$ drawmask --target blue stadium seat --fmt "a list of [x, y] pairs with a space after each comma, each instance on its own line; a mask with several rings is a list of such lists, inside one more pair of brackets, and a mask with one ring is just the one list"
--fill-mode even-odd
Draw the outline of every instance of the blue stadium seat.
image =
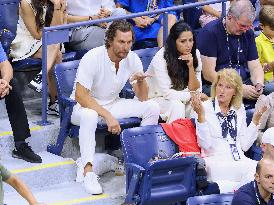
[[161, 152], [165, 153], [165, 155], [169, 157], [177, 152], [177, 146], [166, 135], [160, 125], [156, 125], [152, 126], [138, 127], [124, 130], [121, 135], [121, 140], [126, 166], [126, 191], [127, 195], [125, 201], [126, 204], [157, 205], [179, 204], [184, 201], [189, 197], [195, 195], [196, 191], [196, 184], [195, 180], [196, 172], [196, 162], [195, 158], [191, 157], [173, 159], [161, 160], [154, 162], [150, 162], [150, 159], [156, 156]]
[[188, 198], [187, 203], [187, 205], [230, 205], [232, 201], [233, 197], [233, 194], [216, 194], [211, 195], [197, 196]]
[[[59, 105], [60, 119], [60, 129], [56, 144], [54, 145], [49, 145], [47, 150], [52, 153], [59, 155], [61, 153], [66, 136], [73, 137], [77, 137], [79, 134], [79, 126], [74, 126], [76, 125], [71, 124], [71, 115], [73, 110], [73, 106], [77, 103], [69, 97], [72, 92], [75, 78], [77, 70], [79, 64], [79, 60], [74, 61], [66, 62], [56, 65], [55, 67], [54, 76], [55, 74], [57, 88]], [[141, 119], [134, 117], [130, 118], [118, 119], [122, 129], [140, 125]], [[99, 122], [97, 126], [97, 131], [107, 132], [107, 126], [105, 122]]]
[[[143, 66], [144, 72], [147, 70], [152, 59], [159, 50], [161, 48], [157, 47], [153, 47], [155, 48], [149, 48], [137, 50], [134, 50], [134, 51], [140, 58], [142, 62]], [[132, 91], [132, 86], [131, 86], [128, 81], [127, 83], [123, 89], [120, 96], [124, 98], [133, 98], [135, 95], [133, 89]]]

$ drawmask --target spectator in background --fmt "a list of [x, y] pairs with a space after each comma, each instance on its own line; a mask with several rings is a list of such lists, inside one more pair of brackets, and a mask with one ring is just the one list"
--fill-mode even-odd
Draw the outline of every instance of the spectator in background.
[[[68, 23], [72, 23], [84, 21], [93, 20], [123, 15], [127, 14], [125, 10], [121, 8], [116, 8], [115, 5], [114, 0], [67, 0], [68, 6], [67, 4], [68, 16]], [[74, 50], [89, 50], [96, 47], [104, 45], [104, 39], [107, 23], [102, 23], [98, 25], [84, 26], [79, 28], [75, 28], [72, 32], [70, 40], [68, 47]]]
[[[199, 19], [199, 21], [202, 27], [203, 27], [208, 23], [221, 17], [222, 13], [222, 3], [214, 3], [216, 4], [204, 5], [202, 8], [203, 12]], [[230, 1], [225, 1], [227, 2], [224, 2], [226, 6], [226, 13], [230, 5]], [[204, 2], [204, 0], [197, 0], [200, 2]]]
[[265, 157], [270, 158], [274, 160], [274, 127], [270, 127], [272, 128], [268, 128], [263, 134], [262, 139], [262, 143], [261, 148], [262, 146], [263, 157], [265, 158], [267, 158]]
[[34, 153], [25, 141], [29, 137], [31, 136], [30, 133], [27, 117], [24, 105], [20, 93], [17, 88], [17, 85], [13, 79], [13, 70], [10, 64], [2, 47], [2, 45], [0, 42], [0, 100], [5, 99], [6, 108], [13, 133], [15, 145], [15, 148], [12, 153], [12, 156], [16, 158], [22, 159], [29, 162], [37, 163], [41, 163], [42, 161], [41, 157]]
[[191, 95], [190, 91], [195, 91], [201, 87], [201, 68], [200, 55], [198, 50], [196, 50], [196, 44], [191, 27], [182, 21], [175, 23], [171, 29], [164, 48], [161, 48], [157, 53], [152, 60], [146, 73], [150, 76], [147, 80], [149, 87], [149, 99], [156, 101], [160, 106], [161, 112], [161, 118], [168, 123], [170, 123], [175, 120], [181, 118], [189, 117], [191, 109], [190, 102]]
[[[149, 16], [144, 16], [133, 18], [134, 32], [136, 37], [136, 41], [133, 49], [139, 49], [149, 47], [154, 47], [158, 46], [154, 43], [156, 39], [159, 47], [163, 47], [163, 38], [162, 15], [163, 14], [159, 15], [154, 14]], [[117, 0], [117, 6], [126, 9], [128, 13], [135, 13], [147, 11], [152, 11], [158, 9], [174, 6], [173, 0], [146, 0], [142, 1], [136, 0]], [[168, 30], [172, 27], [176, 21], [176, 11], [172, 12], [169, 12], [168, 19]]]
[[[51, 26], [60, 25], [66, 23], [66, 4], [65, 0], [42, 0], [23, 0], [20, 2], [19, 13], [19, 20], [17, 26], [17, 31], [16, 36], [12, 43], [11, 48], [11, 52], [10, 54], [14, 61], [19, 61], [25, 59], [29, 57], [36, 58], [42, 58], [42, 30], [44, 26]], [[62, 60], [62, 55], [60, 51], [60, 46], [61, 45], [57, 44], [47, 46], [47, 73], [48, 83], [49, 89], [50, 101], [48, 105], [48, 114], [59, 115], [57, 97], [57, 93], [55, 84], [54, 79], [52, 73], [52, 69], [56, 63], [60, 63]], [[30, 82], [29, 87], [37, 91], [37, 92], [41, 92], [42, 88], [42, 71]]]
[[[143, 73], [143, 69], [141, 61], [135, 52], [130, 51], [134, 37], [133, 30], [131, 24], [123, 20], [119, 21], [114, 21], [109, 27], [106, 32], [106, 39], [105, 46], [95, 48], [86, 53], [80, 62], [75, 82], [75, 86], [71, 97], [77, 101], [77, 104], [74, 106], [71, 118], [72, 123], [80, 126], [79, 135], [79, 140], [81, 157], [77, 162], [78, 168], [76, 182], [83, 182], [87, 192], [91, 194], [99, 194], [103, 192], [102, 188], [98, 181], [97, 175], [92, 171], [92, 167], [95, 150], [95, 131], [97, 127], [98, 120], [105, 120], [108, 127], [108, 131], [117, 135], [121, 132], [121, 128], [117, 119], [132, 117], [138, 117], [142, 118], [141, 126], [157, 124], [160, 113], [158, 103], [151, 101], [147, 101], [148, 88], [145, 79], [147, 76]], [[123, 99], [119, 98], [119, 94], [128, 80], [132, 84], [136, 95], [139, 100], [135, 99]]]
[[202, 72], [203, 76], [206, 81], [203, 85], [203, 91], [209, 95], [211, 83], [216, 79], [217, 73], [220, 70], [227, 67], [232, 67], [239, 73], [243, 81], [243, 98], [252, 100], [251, 104], [255, 104], [257, 98], [262, 94], [264, 86], [264, 75], [262, 67], [259, 61], [255, 41], [254, 34], [251, 28], [255, 17], [255, 11], [250, 1], [242, 0], [230, 2], [232, 3], [225, 18], [215, 20], [208, 24], [199, 32], [198, 41], [198, 48], [201, 52], [202, 68]]
[[264, 158], [258, 162], [256, 169], [255, 180], [248, 183], [239, 188], [235, 193], [232, 201], [232, 205], [274, 205], [274, 200], [273, 196], [274, 192], [274, 159]]
[[273, 71], [274, 67], [274, 5], [264, 5], [261, 9], [260, 13], [259, 14], [260, 26], [262, 30], [261, 34], [255, 39], [259, 57], [260, 62], [264, 70], [264, 76], [265, 86], [264, 93], [267, 95], [274, 91], [274, 80], [273, 75], [274, 75]]
[[196, 129], [198, 141], [205, 155], [206, 167], [209, 179], [218, 183], [221, 193], [233, 192], [237, 187], [252, 180], [255, 172], [256, 162], [244, 156], [244, 151], [248, 150], [257, 138], [258, 132], [258, 126], [262, 115], [267, 109], [266, 105], [254, 113], [252, 121], [248, 127], [246, 123], [246, 113], [242, 102], [243, 86], [241, 78], [235, 69], [224, 69], [217, 72], [217, 75], [211, 89], [211, 97], [213, 98], [202, 103], [199, 96], [195, 95], [192, 96], [192, 107], [197, 114], [196, 123]]
[[11, 174], [4, 166], [0, 164], [0, 204], [3, 204], [4, 195], [3, 186], [3, 181], [5, 182], [14, 188], [21, 196], [27, 200], [29, 205], [46, 205], [42, 203], [38, 203], [37, 201], [29, 189], [23, 181], [16, 176]]

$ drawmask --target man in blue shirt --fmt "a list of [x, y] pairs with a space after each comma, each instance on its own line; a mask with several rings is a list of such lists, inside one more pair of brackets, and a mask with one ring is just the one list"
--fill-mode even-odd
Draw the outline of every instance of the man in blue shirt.
[[210, 85], [215, 79], [219, 70], [230, 67], [235, 68], [241, 76], [244, 83], [243, 90], [243, 97], [247, 99], [255, 100], [260, 96], [263, 91], [264, 84], [264, 73], [258, 58], [254, 35], [253, 31], [251, 30], [253, 22], [255, 18], [255, 11], [250, 1], [241, 0], [237, 1], [233, 1], [225, 18], [216, 20], [209, 23], [199, 32], [198, 41], [198, 47], [201, 54], [203, 78], [207, 81], [203, 87], [203, 91], [209, 95]]
[[12, 153], [12, 157], [19, 158], [25, 160], [29, 162], [37, 163], [41, 163], [42, 161], [41, 157], [34, 153], [25, 141], [26, 138], [30, 137], [30, 132], [27, 118], [25, 109], [20, 93], [17, 89], [16, 82], [12, 80], [13, 76], [13, 71], [11, 65], [7, 59], [6, 54], [3, 49], [1, 42], [0, 45], [0, 100], [5, 99], [5, 103], [9, 119], [12, 129], [15, 143], [15, 148]]
[[[159, 15], [144, 16], [133, 18], [134, 31], [137, 44], [142, 41], [156, 40], [157, 37], [158, 46], [161, 47], [163, 46], [163, 39], [162, 34], [163, 36], [162, 23], [162, 18], [163, 14]], [[123, 8], [127, 10], [127, 13], [135, 13], [147, 11], [152, 11], [158, 9], [174, 6], [173, 1], [175, 0], [117, 0], [117, 6]], [[175, 11], [173, 12], [169, 12], [168, 19], [168, 27], [169, 29], [173, 26], [176, 21], [176, 13]]]
[[274, 162], [272, 159], [268, 158], [263, 158], [262, 160], [258, 162], [258, 164], [256, 168], [255, 180], [241, 187], [235, 192], [234, 197], [232, 203], [232, 205], [274, 205], [273, 192], [274, 194]]

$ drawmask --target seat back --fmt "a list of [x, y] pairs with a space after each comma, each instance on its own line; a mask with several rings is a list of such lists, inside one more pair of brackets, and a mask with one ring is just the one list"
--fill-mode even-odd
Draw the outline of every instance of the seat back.
[[214, 194], [210, 195], [196, 196], [188, 198], [187, 203], [187, 205], [222, 205], [230, 205], [232, 203], [233, 195], [234, 194]]
[[160, 125], [150, 125], [152, 126], [137, 127], [124, 130], [121, 135], [121, 141], [124, 152], [125, 162], [128, 163], [134, 163], [142, 167], [146, 167], [149, 160], [158, 155], [170, 157], [178, 151], [177, 147], [173, 141], [167, 136]]
[[161, 48], [157, 47], [153, 47], [155, 48], [149, 48], [137, 50], [134, 50], [134, 52], [138, 55], [142, 62], [143, 66], [144, 72], [147, 70], [152, 59], [159, 50]]
[[19, 16], [18, 7], [19, 9], [19, 4], [20, 0], [1, 0], [0, 3], [0, 40], [4, 49], [8, 55], [9, 51], [10, 45], [13, 40], [15, 37], [17, 28], [17, 24]]
[[75, 60], [75, 61], [64, 62], [56, 65], [55, 68], [55, 73], [56, 83], [58, 95], [59, 96], [69, 97], [72, 92], [76, 75], [78, 67], [80, 61], [79, 60]]

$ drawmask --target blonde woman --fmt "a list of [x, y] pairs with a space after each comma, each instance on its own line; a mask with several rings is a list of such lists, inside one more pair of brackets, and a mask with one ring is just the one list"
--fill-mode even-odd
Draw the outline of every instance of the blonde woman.
[[246, 123], [246, 113], [242, 102], [243, 90], [243, 84], [241, 78], [235, 69], [223, 69], [217, 73], [217, 77], [215, 81], [212, 85], [211, 96], [212, 98], [204, 102], [201, 102], [200, 98], [195, 95], [192, 98], [192, 105], [193, 109], [197, 114], [196, 125], [198, 141], [205, 155], [205, 160], [209, 178], [213, 181], [217, 182], [222, 193], [231, 192], [238, 188], [238, 186], [248, 182], [254, 179], [254, 175], [257, 162], [245, 157], [244, 152], [248, 150], [257, 138], [258, 127], [262, 114], [266, 111], [267, 107], [265, 106], [254, 113], [252, 121], [248, 127]]

